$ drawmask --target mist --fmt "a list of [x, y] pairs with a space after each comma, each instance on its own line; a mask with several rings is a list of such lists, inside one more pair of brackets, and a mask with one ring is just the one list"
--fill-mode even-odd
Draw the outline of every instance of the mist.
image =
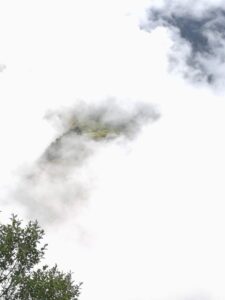
[[80, 300], [100, 299], [137, 300], [224, 299], [225, 266], [224, 217], [224, 200], [225, 154], [224, 131], [225, 126], [224, 77], [224, 1], [182, 1], [178, 0], [164, 1], [113, 1], [107, 0], [83, 1], [61, 0], [20, 1], [10, 0], [0, 4], [0, 62], [6, 66], [0, 77], [0, 132], [1, 136], [0, 177], [1, 221], [7, 221], [11, 213], [15, 213], [25, 220], [37, 218], [45, 230], [48, 247], [46, 263], [51, 264], [57, 263], [65, 271], [72, 270], [75, 280], [84, 282]]
[[141, 28], [145, 30], [150, 31], [159, 26], [169, 28], [173, 44], [169, 56], [170, 66], [172, 70], [179, 73], [194, 84], [207, 83], [216, 88], [223, 88], [224, 68], [224, 28], [225, 8], [224, 3], [220, 1], [210, 2], [199, 1], [199, 2], [164, 1], [163, 5], [154, 5], [146, 11], [146, 20], [142, 23]]
[[69, 214], [74, 216], [79, 212], [79, 208], [85, 205], [92, 187], [89, 176], [84, 172], [88, 172], [88, 162], [98, 149], [105, 148], [109, 144], [113, 142], [121, 146], [128, 140], [134, 139], [144, 125], [159, 119], [160, 115], [156, 108], [152, 105], [144, 103], [123, 103], [112, 99], [101, 103], [95, 104], [78, 103], [75, 107], [65, 108], [58, 111], [51, 111], [47, 112], [45, 118], [52, 122], [58, 132], [58, 136], [51, 142], [37, 161], [26, 168], [20, 168], [19, 181], [14, 189], [12, 197], [13, 203], [18, 202], [23, 205], [28, 216], [34, 219], [38, 219], [40, 223], [52, 225], [55, 222], [59, 222], [67, 219]]

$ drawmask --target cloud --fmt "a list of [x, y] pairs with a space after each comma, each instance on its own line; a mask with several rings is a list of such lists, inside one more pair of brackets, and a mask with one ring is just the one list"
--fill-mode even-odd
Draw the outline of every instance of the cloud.
[[[214, 97], [208, 88], [196, 88], [167, 71], [168, 57], [171, 69], [192, 81], [206, 83], [209, 67], [216, 74], [223, 73], [223, 65], [219, 66], [213, 58], [208, 59], [205, 74], [202, 70], [204, 61], [196, 60], [193, 67], [188, 61], [193, 52], [191, 43], [182, 37], [179, 27], [168, 24], [150, 29], [149, 18], [145, 30], [140, 30], [132, 16], [122, 16], [121, 5], [130, 6], [132, 1], [90, 1], [48, 1], [40, 0], [35, 4], [27, 0], [1, 2], [2, 17], [0, 21], [1, 28], [7, 28], [6, 35], [1, 37], [1, 59], [11, 66], [7, 76], [2, 76], [1, 99], [1, 187], [6, 178], [6, 173], [24, 165], [16, 181], [9, 179], [9, 186], [16, 190], [9, 210], [27, 218], [38, 218], [44, 226], [49, 247], [47, 263], [51, 264], [56, 262], [66, 270], [72, 269], [78, 278], [86, 283], [80, 299], [157, 300], [202, 299], [219, 299], [224, 298], [225, 242], [221, 237], [224, 233], [224, 205], [225, 149], [223, 140], [225, 123], [224, 115], [225, 107], [223, 97]], [[113, 139], [111, 134], [105, 135], [105, 123], [101, 124], [100, 139], [95, 139], [96, 130], [90, 130], [90, 116], [93, 112], [106, 111], [103, 115], [117, 119], [124, 118], [132, 123], [133, 112], [138, 110], [138, 104], [130, 105], [128, 99], [157, 103], [164, 116], [152, 126], [140, 120], [135, 128]], [[202, 19], [208, 9], [218, 8], [218, 1], [163, 1], [157, 0], [157, 9], [176, 12], [176, 16], [189, 15]], [[125, 99], [125, 103], [119, 100], [112, 110], [99, 100], [109, 96]], [[93, 103], [89, 105], [74, 105], [75, 99], [84, 99]], [[78, 112], [80, 130], [71, 131]], [[54, 125], [50, 127], [41, 117], [48, 111], [47, 119]], [[48, 160], [48, 152], [53, 152], [53, 159]], [[62, 152], [59, 145], [63, 145], [67, 151]], [[12, 12], [14, 23], [18, 26], [12, 26]], [[57, 108], [66, 105], [69, 109]], [[6, 211], [2, 203], [1, 211]], [[145, 113], [146, 105], [141, 107]], [[205, 54], [197, 57], [204, 59]]]
[[0, 72], [2, 72], [6, 69], [6, 65], [2, 64], [0, 64]]
[[225, 7], [218, 4], [210, 5], [210, 1], [205, 6], [203, 1], [199, 1], [200, 4], [193, 1], [189, 2], [173, 1], [164, 1], [163, 5], [157, 7], [153, 5], [147, 12], [147, 21], [143, 23], [141, 27], [146, 30], [151, 31], [160, 26], [168, 28], [173, 43], [169, 57], [171, 68], [176, 71], [178, 70], [184, 77], [188, 78], [193, 82], [206, 82], [211, 85], [220, 86], [221, 82], [224, 78], [225, 74], [223, 70], [225, 65], [225, 36], [224, 32], [225, 28]]
[[43, 222], [50, 223], [64, 218], [73, 208], [76, 210], [88, 197], [90, 186], [87, 175], [85, 177], [86, 164], [89, 158], [100, 148], [115, 140], [124, 141], [128, 139], [133, 139], [139, 132], [143, 126], [150, 122], [156, 121], [159, 117], [159, 112], [151, 105], [139, 103], [129, 104], [124, 106], [111, 99], [104, 103], [93, 105], [89, 105], [81, 103], [73, 108], [69, 108], [58, 111], [52, 111], [47, 114], [46, 118], [52, 121], [58, 129], [59, 134], [56, 138], [47, 148], [35, 164], [23, 171], [22, 179], [15, 192], [15, 200], [23, 204], [28, 212], [29, 216], [37, 218]]

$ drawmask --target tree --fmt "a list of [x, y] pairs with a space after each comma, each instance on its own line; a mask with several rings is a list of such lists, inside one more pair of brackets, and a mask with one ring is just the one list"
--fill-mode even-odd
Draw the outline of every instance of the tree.
[[47, 244], [41, 245], [41, 241], [44, 235], [44, 231], [39, 226], [37, 221], [33, 222], [31, 221], [23, 228], [22, 223], [17, 216], [13, 215], [10, 220], [10, 223], [6, 225], [0, 223], [0, 300], [77, 300], [80, 294], [80, 288], [81, 284], [74, 284], [71, 272], [67, 273], [59, 271], [57, 265], [50, 269], [47, 265], [41, 266], [38, 266], [44, 256]]

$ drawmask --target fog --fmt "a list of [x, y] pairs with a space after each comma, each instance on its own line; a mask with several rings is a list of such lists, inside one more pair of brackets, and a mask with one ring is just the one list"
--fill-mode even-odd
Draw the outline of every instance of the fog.
[[109, 1], [41, 0], [37, 2], [25, 0], [20, 1], [10, 0], [0, 4], [0, 84], [0, 131], [1, 135], [0, 178], [1, 218], [6, 223], [11, 213], [15, 213], [25, 220], [37, 219], [45, 230], [48, 247], [46, 262], [50, 264], [56, 263], [65, 271], [72, 270], [75, 280], [84, 282], [80, 299], [118, 300], [225, 299], [224, 284], [225, 279], [224, 206], [225, 145], [223, 140], [225, 123], [224, 112], [224, 36], [223, 32], [224, 1]]

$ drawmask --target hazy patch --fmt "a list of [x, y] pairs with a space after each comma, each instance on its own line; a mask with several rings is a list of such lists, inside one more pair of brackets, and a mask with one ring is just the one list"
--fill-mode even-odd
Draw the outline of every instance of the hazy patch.
[[6, 69], [6, 65], [2, 64], [0, 64], [0, 72], [2, 72]]
[[36, 217], [43, 222], [52, 222], [56, 220], [62, 219], [74, 208], [73, 215], [76, 211], [76, 209], [87, 198], [90, 187], [88, 176], [85, 171], [87, 161], [95, 152], [98, 148], [117, 139], [124, 140], [131, 139], [135, 137], [143, 126], [152, 121], [156, 121], [159, 117], [159, 113], [150, 105], [140, 103], [136, 104], [123, 106], [111, 100], [98, 105], [88, 105], [81, 103], [73, 108], [63, 109], [60, 111], [49, 112], [46, 117], [53, 122], [59, 132], [58, 136], [47, 148], [36, 163], [27, 169], [22, 176], [23, 179], [16, 191], [15, 196], [16, 200], [22, 203], [28, 211], [29, 216]]
[[173, 70], [178, 70], [185, 77], [197, 82], [206, 82], [210, 84], [219, 84], [224, 77], [225, 49], [225, 10], [223, 7], [213, 6], [204, 6], [199, 9], [195, 3], [177, 3], [173, 5], [171, 2], [165, 2], [165, 5], [157, 8], [153, 7], [148, 10], [147, 22], [142, 25], [142, 29], [150, 31], [159, 26], [167, 27], [172, 34], [173, 45], [169, 56], [170, 64]]

